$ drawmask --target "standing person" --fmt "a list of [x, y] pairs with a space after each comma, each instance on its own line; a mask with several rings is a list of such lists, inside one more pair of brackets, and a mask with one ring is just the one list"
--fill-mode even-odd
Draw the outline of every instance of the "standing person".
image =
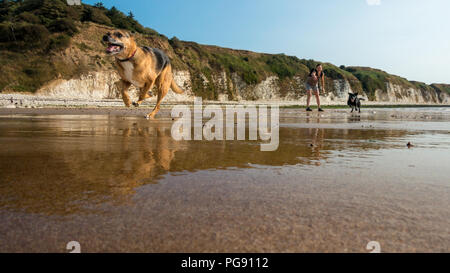
[[307, 80], [306, 82], [307, 100], [307, 106], [306, 111], [313, 111], [310, 107], [310, 101], [313, 91], [316, 98], [316, 100], [318, 107], [318, 111], [323, 111], [323, 110], [320, 106], [320, 96], [319, 98], [320, 89], [322, 89], [322, 92], [325, 93], [325, 88], [324, 90], [325, 83], [323, 69], [322, 65], [318, 64], [315, 69], [311, 70]]

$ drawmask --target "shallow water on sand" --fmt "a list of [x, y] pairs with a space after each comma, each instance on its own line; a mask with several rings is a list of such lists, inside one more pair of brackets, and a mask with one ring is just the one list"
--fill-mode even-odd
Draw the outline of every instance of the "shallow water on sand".
[[[83, 252], [365, 252], [368, 241], [379, 241], [383, 252], [450, 251], [450, 112], [448, 108], [416, 109], [367, 109], [360, 115], [341, 110], [330, 110], [324, 113], [307, 113], [298, 109], [281, 109], [280, 145], [276, 152], [261, 152], [258, 141], [174, 141], [170, 134], [172, 122], [163, 111], [160, 120], [148, 121], [139, 117], [108, 115], [0, 115], [0, 248], [0, 252], [67, 252], [66, 245], [69, 241], [79, 241]], [[405, 147], [410, 141], [415, 147]]]

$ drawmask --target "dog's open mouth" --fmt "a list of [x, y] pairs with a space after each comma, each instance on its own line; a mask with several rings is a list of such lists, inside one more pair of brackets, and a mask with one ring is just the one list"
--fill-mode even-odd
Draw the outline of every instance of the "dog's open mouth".
[[106, 49], [106, 53], [111, 54], [116, 54], [120, 53], [123, 49], [124, 48], [122, 44], [116, 43], [108, 43], [108, 47]]

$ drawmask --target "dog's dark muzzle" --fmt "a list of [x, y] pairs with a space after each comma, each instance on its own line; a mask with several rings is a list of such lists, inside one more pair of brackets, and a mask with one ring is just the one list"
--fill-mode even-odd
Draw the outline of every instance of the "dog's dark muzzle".
[[111, 54], [116, 54], [120, 53], [123, 49], [124, 47], [123, 43], [117, 41], [109, 35], [105, 35], [102, 39], [102, 43], [107, 44], [106, 53]]
[[109, 43], [116, 43], [117, 41], [115, 39], [108, 35], [105, 35], [104, 37], [103, 35], [102, 42]]

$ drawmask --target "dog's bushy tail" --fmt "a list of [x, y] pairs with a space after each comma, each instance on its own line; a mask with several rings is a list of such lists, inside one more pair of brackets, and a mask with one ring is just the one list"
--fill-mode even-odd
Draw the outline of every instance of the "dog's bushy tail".
[[171, 87], [171, 88], [175, 93], [179, 94], [183, 94], [184, 92], [184, 90], [179, 87], [172, 78]]

